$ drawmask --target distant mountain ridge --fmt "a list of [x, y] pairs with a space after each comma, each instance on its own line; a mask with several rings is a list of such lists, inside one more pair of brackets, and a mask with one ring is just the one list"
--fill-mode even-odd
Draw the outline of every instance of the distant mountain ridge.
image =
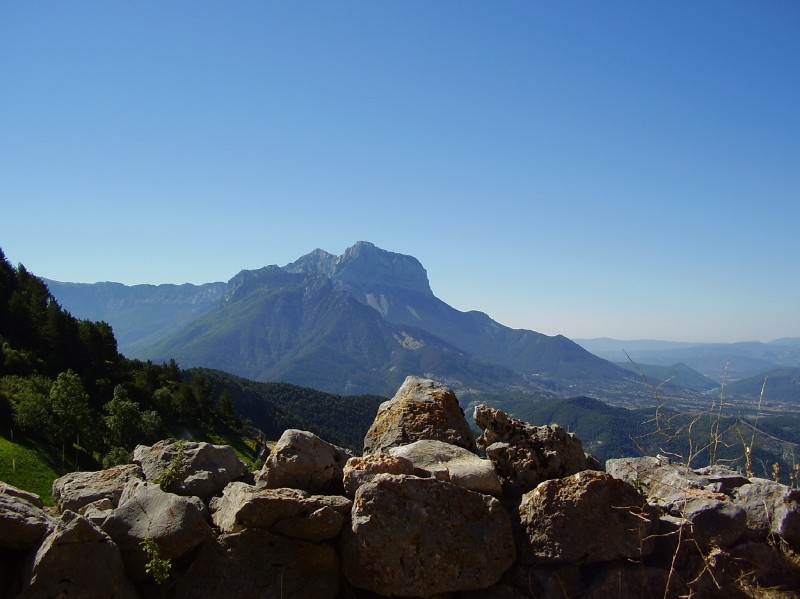
[[166, 335], [179, 329], [217, 306], [224, 296], [227, 285], [221, 282], [201, 285], [183, 284], [143, 285], [127, 286], [117, 282], [73, 283], [43, 279], [54, 296], [62, 306], [77, 317], [106, 322], [112, 325], [121, 352], [126, 355], [134, 356]]
[[130, 332], [119, 345], [123, 353], [143, 359], [164, 360], [174, 357], [182, 366], [214, 368], [259, 381], [283, 381], [336, 393], [393, 393], [408, 373], [435, 378], [462, 392], [506, 392], [535, 393], [541, 396], [582, 393], [606, 398], [618, 393], [646, 393], [645, 387], [636, 375], [593, 355], [566, 338], [504, 327], [482, 312], [460, 312], [433, 296], [425, 269], [416, 258], [381, 249], [362, 240], [337, 257], [318, 248], [288, 265], [241, 271], [226, 283], [211, 283], [204, 286], [172, 286], [100, 287], [49, 282], [53, 294], [67, 309], [82, 317], [106, 320], [117, 330]]
[[800, 338], [784, 338], [765, 343], [755, 341], [731, 343], [695, 343], [646, 340], [620, 340], [605, 338], [598, 339], [576, 339], [575, 341], [589, 351], [605, 359], [616, 362], [627, 361], [628, 357], [636, 363], [660, 366], [671, 366], [682, 363], [706, 376], [718, 381], [743, 379], [783, 367], [795, 368], [800, 366]]

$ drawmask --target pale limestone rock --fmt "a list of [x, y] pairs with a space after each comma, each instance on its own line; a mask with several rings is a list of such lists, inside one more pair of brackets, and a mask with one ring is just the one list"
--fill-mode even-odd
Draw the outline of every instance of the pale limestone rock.
[[474, 452], [476, 448], [474, 437], [456, 396], [448, 387], [434, 381], [417, 377], [409, 376], [398, 390], [392, 399], [380, 405], [376, 417], [366, 435], [363, 454], [382, 453], [390, 448], [408, 444], [421, 439], [437, 440], [459, 446]]
[[144, 480], [144, 475], [141, 468], [134, 464], [126, 464], [99, 471], [81, 472], [73, 472], [65, 475], [55, 480], [52, 486], [53, 497], [60, 511], [70, 510], [77, 512], [86, 505], [105, 498], [110, 499], [116, 508], [123, 488], [132, 479]]
[[352, 454], [347, 450], [328, 443], [312, 433], [295, 429], [287, 429], [272, 449], [263, 467], [256, 477], [257, 486], [269, 488], [291, 488], [303, 490], [312, 493], [339, 493], [343, 491], [343, 467]]
[[353, 497], [358, 487], [370, 481], [378, 474], [398, 474], [413, 475], [415, 470], [413, 462], [403, 457], [385, 454], [373, 454], [361, 457], [352, 457], [346, 462], [343, 472], [344, 493], [349, 497]]
[[203, 442], [179, 441], [171, 440], [162, 440], [151, 446], [138, 445], [134, 450], [134, 462], [140, 465], [147, 481], [165, 484], [164, 475], [171, 470], [175, 473], [173, 481], [166, 481], [165, 490], [184, 496], [197, 496], [207, 500], [221, 492], [227, 484], [242, 477], [248, 473], [247, 465], [237, 457], [232, 447], [225, 445], [215, 445]]
[[460, 447], [435, 440], [420, 440], [410, 444], [389, 449], [389, 455], [406, 458], [412, 462], [415, 468], [437, 479], [448, 481], [473, 491], [500, 497], [502, 493], [502, 486], [491, 460], [481, 458], [475, 454]]

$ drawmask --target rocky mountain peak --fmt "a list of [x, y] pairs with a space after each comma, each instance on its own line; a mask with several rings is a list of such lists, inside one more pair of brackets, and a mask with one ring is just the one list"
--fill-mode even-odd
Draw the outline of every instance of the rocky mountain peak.
[[307, 254], [301, 257], [297, 260], [283, 267], [283, 270], [293, 273], [316, 274], [322, 274], [330, 277], [333, 276], [334, 270], [339, 257], [324, 250], [318, 248]]
[[343, 286], [367, 293], [387, 288], [399, 288], [414, 291], [428, 295], [432, 295], [426, 271], [419, 261], [411, 256], [384, 250], [367, 241], [359, 241], [338, 257], [319, 248], [282, 268], [287, 272], [324, 274]]

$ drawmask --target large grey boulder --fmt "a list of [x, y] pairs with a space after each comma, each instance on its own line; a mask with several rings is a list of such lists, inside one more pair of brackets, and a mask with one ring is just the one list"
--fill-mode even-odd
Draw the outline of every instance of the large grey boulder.
[[736, 488], [733, 494], [733, 500], [743, 508], [747, 515], [746, 536], [750, 539], [765, 539], [774, 534], [793, 544], [800, 543], [800, 490], [790, 488], [785, 485], [767, 479], [753, 478], [749, 483]]
[[484, 589], [497, 583], [505, 571], [513, 565], [516, 554], [509, 515], [497, 499], [437, 479], [381, 474], [372, 481], [361, 486], [356, 493], [351, 516], [351, 525], [342, 531], [341, 551], [345, 576], [353, 586], [388, 596], [412, 596], [426, 597], [439, 593]]
[[0, 480], [0, 495], [7, 495], [23, 499], [37, 508], [43, 508], [44, 506], [43, 502], [40, 496], [36, 494], [13, 486]]
[[545, 481], [523, 496], [519, 509], [521, 528], [520, 546], [522, 563], [528, 564], [565, 562], [583, 564], [625, 558], [639, 559], [653, 550], [652, 535], [657, 532], [657, 510], [648, 505], [644, 497], [629, 484], [602, 472], [588, 470], [565, 478]]
[[587, 469], [589, 465], [580, 440], [575, 436], [557, 425], [535, 426], [510, 417], [503, 411], [482, 404], [475, 407], [474, 421], [484, 432], [477, 440], [478, 447], [484, 451], [493, 464], [501, 480], [504, 492], [512, 496], [518, 496], [533, 489], [540, 483], [546, 480], [565, 477]]
[[135, 479], [144, 481], [144, 475], [140, 466], [133, 464], [126, 464], [99, 471], [69, 473], [55, 480], [52, 485], [53, 498], [60, 511], [70, 510], [76, 512], [88, 504], [104, 499], [109, 499], [115, 507], [118, 503], [122, 490], [128, 482]]
[[687, 520], [691, 525], [691, 536], [704, 547], [713, 544], [720, 547], [728, 547], [742, 538], [763, 540], [776, 533], [789, 541], [800, 541], [800, 492], [766, 479], [748, 479], [735, 470], [719, 465], [694, 469], [662, 457], [615, 458], [606, 462], [606, 470], [614, 476], [630, 482], [642, 490], [651, 504], [660, 505], [667, 514]]
[[491, 460], [481, 458], [475, 454], [463, 448], [440, 441], [423, 439], [407, 445], [388, 449], [389, 455], [409, 459], [421, 475], [429, 476], [455, 484], [476, 492], [498, 496], [502, 495], [502, 486]]
[[258, 529], [247, 529], [237, 533], [224, 534], [204, 545], [193, 563], [179, 581], [175, 590], [174, 599], [217, 599], [221, 597], [251, 598], [264, 597], [287, 599], [335, 599], [341, 595], [339, 559], [334, 548], [327, 544], [315, 544], [283, 538]]
[[126, 566], [126, 572], [136, 583], [149, 579], [144, 567], [149, 559], [141, 544], [146, 539], [153, 539], [157, 545], [161, 557], [167, 559], [179, 558], [198, 546], [213, 534], [207, 520], [207, 508], [199, 498], [180, 496], [162, 491], [157, 485], [145, 482], [138, 484], [132, 482], [123, 493], [118, 507], [111, 512], [101, 526], [119, 548]]
[[441, 383], [409, 375], [392, 399], [381, 404], [374, 420], [365, 437], [363, 454], [368, 454], [385, 452], [390, 448], [408, 444], [421, 439], [437, 440], [462, 447], [472, 452], [476, 451], [475, 439], [454, 392]]
[[136, 599], [137, 595], [130, 581], [126, 578], [119, 550], [106, 534], [85, 518], [71, 511], [66, 511], [53, 530], [40, 546], [33, 558], [26, 573], [26, 581], [17, 599], [31, 599], [43, 597], [67, 597], [79, 599], [91, 599], [102, 597], [113, 599]]
[[407, 458], [385, 454], [371, 454], [361, 457], [352, 457], [347, 461], [343, 470], [343, 483], [345, 495], [352, 498], [357, 490], [361, 485], [371, 481], [379, 474], [412, 475], [416, 472], [413, 462]]
[[740, 539], [745, 531], [747, 519], [745, 510], [723, 494], [714, 494], [707, 491], [699, 493], [687, 493], [685, 498], [672, 502], [665, 507], [665, 511], [674, 517], [682, 518], [691, 524], [690, 531], [691, 537], [703, 550], [712, 547], [727, 548]]
[[655, 505], [667, 506], [685, 499], [688, 493], [694, 493], [699, 491], [718, 492], [725, 486], [719, 486], [720, 479], [716, 476], [709, 477], [698, 473], [684, 465], [674, 463], [667, 458], [646, 456], [638, 458], [623, 458], [606, 460], [606, 472], [633, 485], [647, 497], [649, 502]]
[[135, 463], [140, 465], [147, 481], [159, 484], [167, 491], [186, 496], [196, 496], [206, 500], [220, 493], [227, 484], [242, 477], [248, 473], [248, 466], [241, 461], [229, 445], [215, 445], [204, 442], [178, 441], [170, 439], [157, 442], [151, 446], [138, 445], [133, 453]]
[[33, 549], [55, 526], [55, 520], [41, 509], [20, 496], [4, 493], [0, 495], [0, 549], [27, 550]]
[[257, 486], [268, 488], [291, 488], [303, 490], [312, 493], [340, 493], [343, 489], [343, 469], [346, 461], [354, 455], [347, 450], [329, 443], [310, 432], [293, 429], [287, 429], [282, 435], [271, 451], [261, 470], [256, 477]]
[[226, 487], [221, 497], [213, 499], [211, 503], [212, 518], [215, 525], [226, 533], [238, 532], [246, 528], [261, 528], [280, 535], [312, 542], [318, 542], [338, 536], [353, 503], [346, 497], [313, 495], [301, 490], [285, 488], [277, 489], [258, 489], [240, 482], [233, 482]]

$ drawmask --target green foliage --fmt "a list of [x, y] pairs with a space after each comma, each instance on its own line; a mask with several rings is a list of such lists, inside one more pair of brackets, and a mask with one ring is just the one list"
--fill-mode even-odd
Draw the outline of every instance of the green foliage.
[[79, 376], [70, 370], [58, 375], [50, 390], [50, 401], [55, 419], [58, 424], [58, 436], [61, 441], [76, 441], [83, 433], [85, 437], [89, 432], [93, 419], [88, 395]]
[[133, 453], [123, 447], [112, 447], [103, 458], [102, 463], [103, 469], [111, 468], [118, 465], [131, 463]]
[[33, 375], [26, 377], [15, 375], [11, 375], [0, 378], [0, 393], [6, 400], [11, 408], [14, 424], [17, 429], [38, 437], [52, 441], [56, 439], [56, 429], [50, 397], [51, 380], [39, 375]]
[[121, 384], [114, 388], [114, 397], [103, 407], [106, 414], [103, 419], [106, 429], [106, 444], [112, 447], [131, 447], [142, 435], [142, 412], [137, 403], [129, 399], [127, 393]]
[[230, 389], [223, 389], [218, 401], [218, 408], [220, 414], [226, 422], [233, 423], [236, 419], [236, 413]]
[[312, 432], [329, 442], [358, 451], [362, 449], [364, 436], [375, 417], [379, 405], [388, 398], [382, 396], [368, 395], [341, 396], [285, 383], [263, 383], [252, 381], [219, 371], [204, 370], [204, 376], [221, 392], [228, 391], [239, 416], [247, 419], [256, 427], [263, 431], [267, 438], [277, 439], [287, 428], [296, 428]]
[[[235, 411], [231, 398], [221, 403], [225, 413], [220, 415], [214, 387], [202, 374], [185, 377], [174, 360], [164, 365], [126, 359], [117, 353], [116, 340], [110, 326], [101, 322], [79, 321], [62, 309], [49, 293], [46, 285], [22, 267], [11, 268], [0, 249], [0, 412], [0, 423], [9, 425], [7, 433], [10, 438], [12, 421], [18, 437], [26, 439], [27, 449], [10, 439], [6, 447], [26, 456], [43, 453], [35, 469], [44, 473], [45, 485], [34, 479], [23, 479], [19, 486], [50, 496], [49, 486], [54, 478], [83, 466], [98, 467], [127, 461], [135, 444], [152, 442], [173, 427], [182, 432], [190, 429], [213, 430], [227, 422], [237, 422]], [[0, 470], [6, 482], [21, 481], [13, 455]], [[228, 430], [225, 436], [235, 439], [237, 433]]]
[[184, 446], [185, 442], [182, 440], [175, 442], [176, 452], [166, 469], [159, 478], [154, 481], [163, 491], [169, 491], [180, 475], [184, 459]]
[[168, 581], [171, 575], [171, 561], [162, 557], [159, 547], [155, 539], [151, 537], [147, 537], [139, 544], [148, 556], [148, 561], [145, 566], [146, 572], [150, 574], [158, 585], [163, 585]]
[[40, 496], [46, 505], [54, 505], [52, 497], [52, 484], [55, 479], [67, 473], [82, 469], [98, 469], [99, 465], [92, 461], [91, 457], [84, 454], [79, 455], [79, 462], [75, 462], [75, 454], [71, 452], [63, 452], [61, 446], [56, 446], [25, 434], [16, 430], [12, 431], [4, 427], [0, 432], [0, 480], [7, 483], [34, 493]]

